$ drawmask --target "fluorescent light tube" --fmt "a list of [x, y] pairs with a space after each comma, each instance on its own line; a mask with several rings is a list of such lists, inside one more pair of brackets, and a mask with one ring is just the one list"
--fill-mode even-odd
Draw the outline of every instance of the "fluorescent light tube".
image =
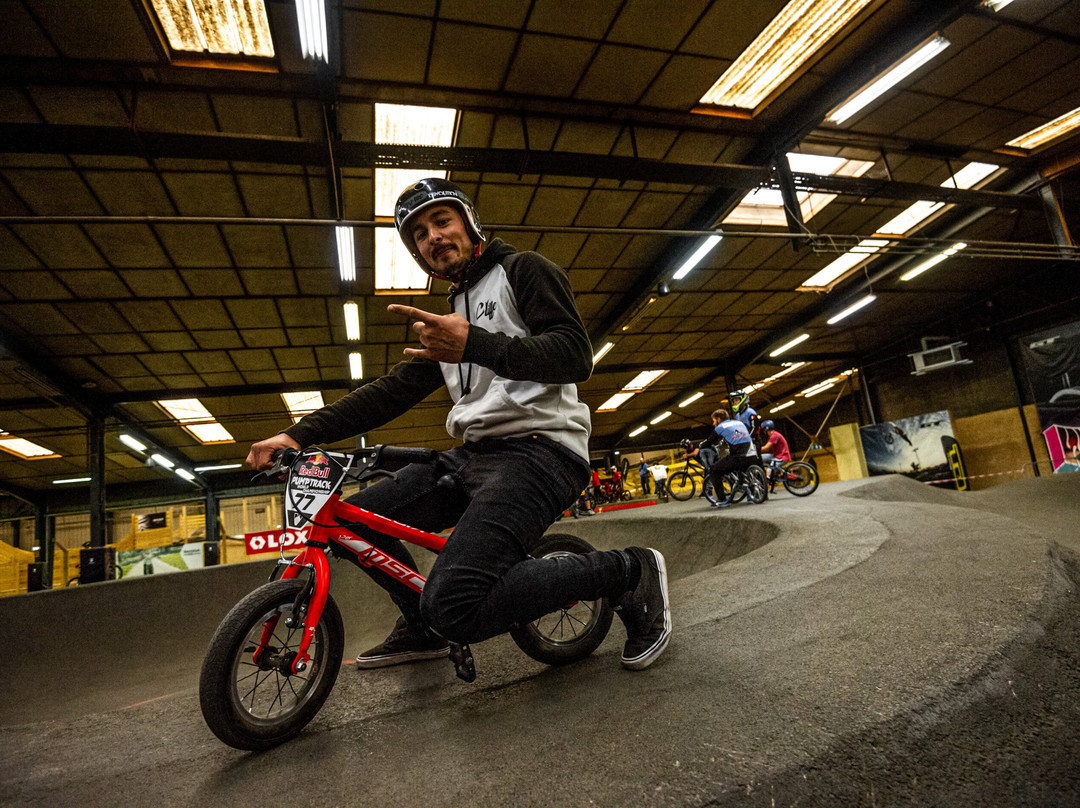
[[855, 312], [870, 304], [876, 299], [875, 295], [870, 294], [861, 299], [827, 320], [827, 324], [832, 325], [844, 319]]
[[794, 405], [795, 403], [794, 398], [788, 401], [778, 405], [769, 410], [770, 413], [775, 413]]
[[672, 414], [671, 411], [667, 411], [650, 420], [650, 425], [655, 425], [661, 422], [667, 418]]
[[296, 8], [301, 44], [301, 48], [304, 58], [320, 59], [324, 62], [328, 61], [327, 35], [324, 4], [323, 0], [297, 0]]
[[78, 478], [57, 479], [52, 481], [52, 484], [71, 484], [82, 483], [91, 481], [91, 477], [76, 477]]
[[614, 342], [607, 342], [593, 357], [593, 365], [597, 364], [614, 346]]
[[809, 333], [803, 333], [773, 351], [769, 355], [771, 358], [779, 355], [810, 338]]
[[715, 247], [721, 240], [723, 236], [717, 235], [713, 235], [708, 237], [687, 260], [672, 277], [674, 281], [684, 277], [702, 261]]
[[349, 355], [349, 363], [351, 380], [361, 380], [363, 377], [363, 367], [362, 354], [358, 352], [351, 352]]
[[648, 429], [648, 425], [642, 425], [628, 434], [628, 437], [634, 437], [642, 433]]
[[705, 395], [703, 391], [698, 391], [683, 401], [678, 404], [678, 408], [683, 408], [696, 401]]
[[196, 476], [189, 471], [185, 469], [181, 468], [174, 469], [175, 474], [188, 481], [193, 481]]
[[825, 119], [831, 123], [840, 124], [871, 103], [949, 46], [950, 42], [942, 36], [936, 36], [921, 45], [847, 101], [835, 109]]
[[119, 437], [119, 441], [131, 449], [141, 453], [145, 453], [148, 447], [140, 441], [133, 437], [127, 434], [121, 434]]
[[939, 264], [966, 247], [966, 243], [961, 242], [920, 264], [900, 277], [900, 281], [908, 281]]
[[347, 339], [353, 341], [360, 339], [360, 323], [358, 306], [354, 301], [349, 301], [344, 304], [344, 315]]
[[352, 227], [342, 226], [335, 227], [337, 243], [340, 279], [345, 282], [354, 282], [356, 277], [354, 233]]
[[156, 464], [168, 469], [171, 469], [175, 467], [175, 463], [168, 458], [158, 453], [152, 454], [150, 459]]

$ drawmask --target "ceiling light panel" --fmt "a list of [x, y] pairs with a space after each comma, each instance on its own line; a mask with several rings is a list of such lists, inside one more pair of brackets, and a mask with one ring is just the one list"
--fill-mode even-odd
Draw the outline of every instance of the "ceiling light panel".
[[[427, 107], [409, 105], [375, 104], [375, 138], [377, 143], [425, 146], [452, 146], [458, 111], [453, 108]], [[374, 233], [375, 247], [375, 289], [377, 293], [427, 290], [430, 280], [401, 242], [394, 228], [376, 228]], [[377, 218], [393, 220], [396, 201], [403, 190], [425, 178], [447, 178], [448, 171], [421, 169], [375, 169], [375, 214]]]
[[179, 399], [175, 400], [159, 400], [154, 403], [178, 422], [180, 426], [202, 444], [233, 443], [234, 438], [214, 417], [198, 399]]
[[172, 49], [176, 51], [253, 56], [270, 58], [274, 56], [273, 44], [263, 0], [151, 0], [153, 8]]
[[1043, 125], [1007, 142], [1006, 146], [1032, 151], [1047, 145], [1080, 127], [1080, 107], [1079, 107]]
[[839, 32], [874, 0], [791, 0], [700, 100], [700, 104], [755, 113], [760, 106]]
[[26, 439], [20, 438], [0, 430], [0, 450], [14, 455], [22, 459], [41, 459], [58, 458], [62, 456], [53, 451]]

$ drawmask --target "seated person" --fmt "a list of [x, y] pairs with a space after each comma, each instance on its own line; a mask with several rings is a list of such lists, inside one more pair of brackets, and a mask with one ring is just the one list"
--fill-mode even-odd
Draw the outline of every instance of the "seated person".
[[684, 452], [683, 459], [690, 459], [695, 460], [705, 468], [706, 472], [719, 458], [719, 454], [716, 449], [705, 441], [699, 442], [696, 446], [688, 439], [684, 439], [681, 443]]
[[[760, 460], [753, 450], [753, 442], [749, 431], [742, 421], [731, 419], [726, 410], [718, 409], [711, 414], [714, 427], [714, 434], [709, 440], [709, 444], [721, 444], [727, 448], [727, 453], [708, 470], [715, 492], [724, 491], [723, 480], [724, 476], [732, 471], [744, 469], [756, 463], [760, 465]], [[730, 499], [718, 501], [711, 507], [722, 508], [730, 505]]]
[[777, 431], [773, 420], [766, 420], [761, 423], [761, 435], [765, 441], [761, 448], [763, 461], [767, 462], [773, 459], [788, 463], [792, 458], [788, 443], [782, 434]]

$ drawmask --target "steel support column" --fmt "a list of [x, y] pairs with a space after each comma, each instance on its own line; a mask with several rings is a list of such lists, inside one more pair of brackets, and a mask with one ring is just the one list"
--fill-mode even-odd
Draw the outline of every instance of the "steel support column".
[[87, 471], [90, 477], [89, 491], [90, 547], [102, 547], [106, 544], [105, 525], [105, 490], [104, 475], [105, 435], [104, 418], [93, 418], [88, 421], [87, 430]]

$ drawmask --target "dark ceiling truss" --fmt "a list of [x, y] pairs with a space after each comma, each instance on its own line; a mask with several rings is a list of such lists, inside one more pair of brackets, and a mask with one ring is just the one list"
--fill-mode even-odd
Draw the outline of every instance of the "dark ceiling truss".
[[[739, 195], [758, 187], [776, 187], [772, 166], [680, 163], [651, 159], [585, 153], [488, 148], [426, 147], [350, 142], [320, 142], [296, 138], [134, 131], [121, 127], [20, 124], [1, 124], [0, 145], [8, 152], [129, 156], [151, 159], [178, 158], [267, 163], [285, 165], [332, 166], [337, 172], [344, 168], [411, 168], [417, 166], [438, 170], [554, 175], [625, 181], [647, 181], [711, 187]], [[1040, 209], [1039, 199], [1011, 194], [948, 188], [925, 184], [810, 174], [792, 174], [797, 189], [868, 198], [914, 201], [923, 200], [970, 206], [1033, 210]]]
[[150, 451], [158, 452], [175, 459], [193, 474], [192, 482], [207, 491], [211, 490], [211, 486], [205, 477], [193, 471], [195, 463], [175, 447], [165, 448], [157, 441], [150, 437], [142, 424], [134, 421], [115, 404], [105, 401], [91, 390], [82, 388], [65, 374], [58, 370], [42, 357], [27, 350], [17, 337], [0, 330], [0, 355], [6, 355], [27, 368], [33, 368], [33, 373], [39, 377], [38, 386], [44, 386], [57, 391], [65, 403], [86, 420], [89, 434], [103, 427], [106, 421], [112, 422], [146, 445]]
[[[978, 5], [979, 0], [937, 0], [917, 4], [904, 20], [898, 22], [895, 28], [872, 41], [824, 86], [821, 92], [813, 94], [773, 126], [771, 136], [759, 139], [743, 161], [750, 166], [769, 166], [817, 128], [831, 110], [862, 87], [868, 75], [877, 75], [929, 36]], [[662, 251], [655, 262], [640, 275], [635, 285], [591, 335], [596, 345], [613, 333], [623, 318], [635, 312], [656, 286], [665, 280], [674, 267], [679, 267], [697, 246], [678, 241]], [[741, 198], [743, 190], [720, 188], [711, 195], [690, 220], [689, 227], [695, 229], [711, 229]]]

